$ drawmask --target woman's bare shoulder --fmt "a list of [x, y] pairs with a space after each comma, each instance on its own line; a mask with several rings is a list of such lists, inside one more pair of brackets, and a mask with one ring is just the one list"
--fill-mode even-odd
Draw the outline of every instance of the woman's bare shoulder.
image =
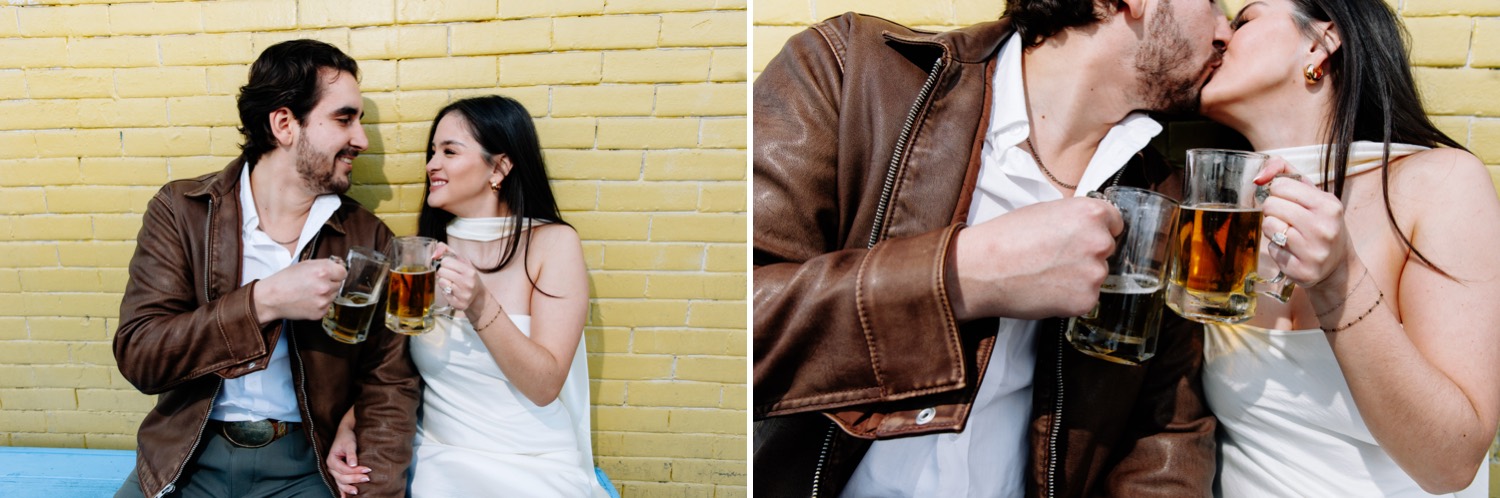
[[575, 228], [569, 225], [558, 223], [552, 223], [532, 228], [528, 240], [528, 249], [531, 254], [530, 260], [534, 266], [550, 261], [582, 261], [581, 239]]
[[1407, 156], [1392, 163], [1390, 176], [1393, 193], [1406, 197], [1424, 198], [1444, 204], [1480, 196], [1496, 197], [1495, 180], [1488, 169], [1475, 155], [1462, 149], [1446, 148], [1434, 148]]
[[1421, 151], [1392, 162], [1392, 179], [1416, 182], [1428, 185], [1447, 183], [1457, 179], [1472, 179], [1478, 176], [1489, 177], [1488, 169], [1474, 154], [1461, 149], [1442, 147]]
[[549, 248], [561, 248], [558, 246], [577, 245], [581, 244], [581, 239], [575, 228], [570, 225], [559, 223], [551, 223], [533, 228], [531, 237], [533, 245], [539, 249], [545, 250]]

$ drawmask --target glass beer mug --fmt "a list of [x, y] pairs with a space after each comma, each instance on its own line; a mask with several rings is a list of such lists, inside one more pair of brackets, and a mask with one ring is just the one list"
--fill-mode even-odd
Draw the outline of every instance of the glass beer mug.
[[387, 328], [394, 332], [407, 335], [420, 335], [433, 329], [435, 317], [451, 315], [451, 307], [435, 307], [437, 264], [433, 257], [439, 241], [425, 237], [397, 237], [394, 241], [394, 254], [390, 272], [387, 307], [385, 320]]
[[339, 291], [322, 322], [325, 331], [332, 339], [349, 344], [356, 344], [366, 339], [368, 329], [377, 310], [376, 305], [385, 284], [389, 265], [385, 256], [379, 252], [365, 247], [353, 247], [348, 251], [346, 260], [339, 261], [336, 255], [333, 259], [346, 265], [347, 273]]
[[1108, 257], [1109, 272], [1100, 291], [1099, 302], [1089, 314], [1069, 320], [1066, 336], [1074, 348], [1085, 354], [1117, 363], [1136, 365], [1154, 356], [1159, 325], [1165, 298], [1165, 273], [1168, 265], [1171, 234], [1177, 218], [1178, 204], [1165, 196], [1143, 189], [1116, 186], [1106, 189], [1104, 193], [1090, 192], [1089, 197], [1105, 199], [1119, 209], [1125, 226], [1117, 238], [1115, 251]]
[[1283, 302], [1288, 300], [1294, 287], [1280, 271], [1271, 280], [1263, 279], [1257, 271], [1263, 214], [1261, 204], [1263, 191], [1252, 181], [1270, 156], [1251, 152], [1216, 149], [1193, 149], [1188, 151], [1184, 192], [1174, 244], [1174, 262], [1169, 271], [1167, 305], [1181, 316], [1198, 322], [1241, 323], [1254, 316], [1257, 291]]

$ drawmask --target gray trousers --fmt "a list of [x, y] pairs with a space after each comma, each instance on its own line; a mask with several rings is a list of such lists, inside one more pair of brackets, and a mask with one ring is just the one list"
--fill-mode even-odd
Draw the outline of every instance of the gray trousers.
[[[176, 482], [176, 491], [165, 496], [172, 497], [243, 497], [247, 498], [272, 497], [328, 497], [332, 493], [319, 475], [319, 463], [302, 429], [298, 429], [264, 447], [258, 448], [241, 448], [230, 443], [216, 431], [206, 431], [204, 447], [197, 458], [189, 462], [181, 477]], [[114, 498], [144, 498], [136, 472], [132, 471]]]

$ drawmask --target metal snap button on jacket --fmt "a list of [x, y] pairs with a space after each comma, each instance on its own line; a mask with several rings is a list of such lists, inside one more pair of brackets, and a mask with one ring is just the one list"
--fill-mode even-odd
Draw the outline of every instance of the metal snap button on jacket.
[[935, 418], [936, 412], [935, 408], [930, 407], [920, 410], [915, 420], [917, 425], [925, 425]]

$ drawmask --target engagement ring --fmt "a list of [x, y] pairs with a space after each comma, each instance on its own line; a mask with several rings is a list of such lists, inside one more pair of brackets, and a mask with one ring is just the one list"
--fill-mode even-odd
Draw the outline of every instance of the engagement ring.
[[442, 288], [443, 292], [448, 295], [452, 295], [452, 290], [451, 286], [445, 285]]
[[1270, 237], [1271, 241], [1277, 245], [1285, 247], [1287, 242], [1287, 238], [1286, 234], [1290, 227], [1287, 228], [1278, 233], [1272, 234]]

